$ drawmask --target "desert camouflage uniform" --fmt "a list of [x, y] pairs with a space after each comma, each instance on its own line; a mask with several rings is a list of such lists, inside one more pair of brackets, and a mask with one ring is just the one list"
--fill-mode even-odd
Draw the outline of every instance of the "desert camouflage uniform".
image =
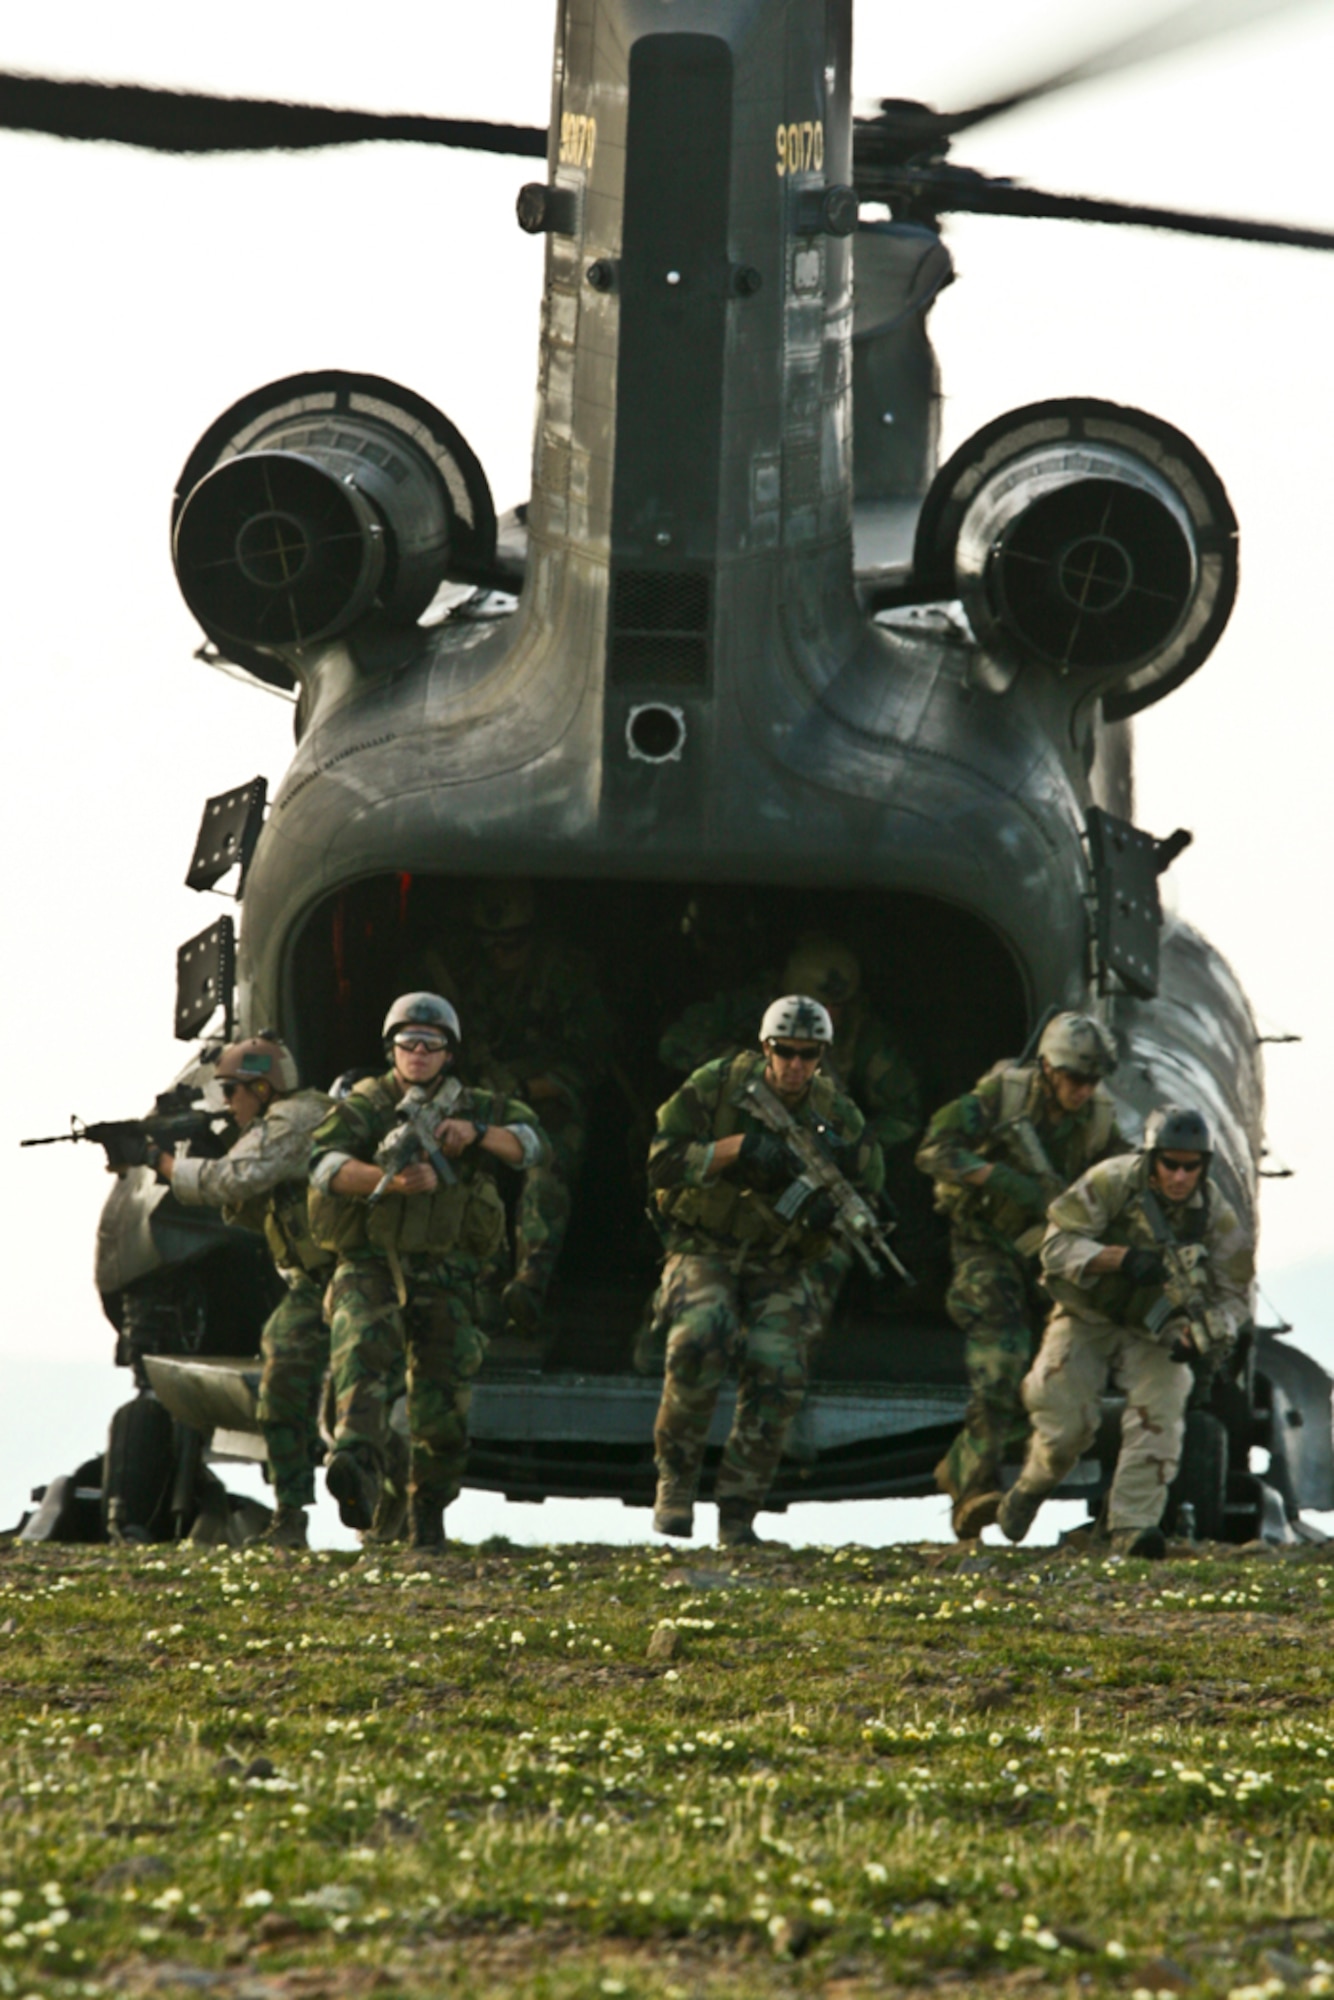
[[607, 1070], [614, 1033], [613, 1022], [598, 990], [591, 963], [584, 956], [541, 938], [535, 940], [529, 962], [518, 973], [502, 973], [483, 963], [473, 970], [460, 1003], [468, 1028], [468, 1052], [474, 1073], [497, 1091], [522, 1093], [532, 1079], [548, 1078], [558, 1086], [559, 1095], [542, 1099], [535, 1112], [550, 1146], [539, 1163], [525, 1170], [515, 1213], [515, 1276], [544, 1300], [564, 1243], [573, 1202], [573, 1188], [586, 1150], [589, 1094]]
[[[766, 1068], [763, 1053], [749, 1052], [698, 1068], [660, 1111], [647, 1167], [656, 1208], [666, 1224], [668, 1249], [655, 1309], [670, 1321], [664, 1388], [654, 1433], [659, 1472], [681, 1492], [697, 1490], [709, 1426], [729, 1360], [735, 1360], [739, 1376], [736, 1413], [714, 1489], [718, 1502], [754, 1514], [768, 1492], [787, 1434], [805, 1392], [809, 1350], [824, 1328], [824, 1300], [816, 1269], [830, 1251], [830, 1237], [780, 1219], [767, 1192], [741, 1184], [734, 1167], [706, 1181], [715, 1140], [768, 1129], [744, 1106], [744, 1086]], [[864, 1195], [875, 1196], [883, 1183], [883, 1160], [856, 1106], [827, 1079], [817, 1075], [801, 1103], [786, 1105], [804, 1125], [822, 1121], [853, 1146], [847, 1176]]]
[[[1126, 1394], [1120, 1452], [1108, 1504], [1108, 1532], [1157, 1526], [1180, 1461], [1192, 1371], [1168, 1352], [1185, 1321], [1175, 1313], [1154, 1334], [1145, 1321], [1163, 1298], [1163, 1286], [1135, 1286], [1118, 1272], [1090, 1276], [1085, 1268], [1103, 1246], [1122, 1244], [1155, 1249], [1159, 1242], [1145, 1205], [1153, 1156], [1133, 1153], [1095, 1166], [1051, 1204], [1041, 1255], [1047, 1286], [1056, 1301], [1035, 1364], [1022, 1386], [1033, 1429], [1019, 1487], [1043, 1495], [1059, 1484], [1097, 1435], [1102, 1390], [1114, 1369]], [[1254, 1274], [1253, 1249], [1247, 1233], [1216, 1187], [1205, 1181], [1184, 1205], [1151, 1196], [1174, 1244], [1195, 1247], [1193, 1278], [1213, 1349], [1226, 1351], [1249, 1314], [1249, 1290]]]
[[[936, 1470], [937, 1484], [957, 1502], [998, 1487], [1001, 1464], [1024, 1443], [1029, 1427], [1020, 1392], [1034, 1354], [1047, 1303], [1038, 1288], [1037, 1258], [1047, 1201], [1095, 1160], [1124, 1147], [1108, 1095], [1100, 1086], [1080, 1112], [1067, 1113], [1045, 1092], [1039, 1063], [1021, 1067], [1001, 1065], [982, 1078], [975, 1088], [936, 1112], [916, 1156], [917, 1167], [936, 1181], [936, 1206], [950, 1217], [953, 1276], [945, 1303], [951, 1318], [964, 1334], [970, 1393], [963, 1429]], [[989, 1185], [972, 1187], [962, 1177], [989, 1163], [1005, 1164], [1027, 1177], [1031, 1199], [1019, 1201]], [[1055, 1177], [1039, 1179], [1019, 1136], [1023, 1123], [1029, 1124]]]
[[288, 1292], [264, 1325], [261, 1347], [263, 1365], [257, 1411], [278, 1504], [302, 1508], [313, 1503], [320, 1389], [329, 1360], [329, 1333], [323, 1317], [323, 1292], [335, 1266], [333, 1256], [314, 1242], [307, 1217], [307, 1182], [313, 1135], [328, 1113], [331, 1101], [323, 1092], [304, 1090], [273, 1100], [220, 1159], [177, 1158], [171, 1189], [182, 1204], [221, 1207], [226, 1221], [262, 1230]]
[[[384, 1469], [398, 1360], [405, 1355], [410, 1453], [409, 1491], [414, 1507], [444, 1506], [457, 1497], [466, 1460], [471, 1383], [484, 1357], [487, 1339], [477, 1324], [477, 1274], [503, 1238], [504, 1209], [491, 1169], [499, 1163], [473, 1146], [452, 1163], [458, 1182], [427, 1195], [387, 1195], [372, 1210], [364, 1198], [333, 1195], [329, 1186], [347, 1160], [372, 1161], [378, 1146], [394, 1125], [403, 1088], [393, 1072], [358, 1084], [330, 1113], [313, 1137], [310, 1212], [314, 1236], [338, 1254], [328, 1297], [337, 1421], [333, 1448], [367, 1447]], [[434, 1088], [441, 1116], [506, 1127], [520, 1140], [526, 1164], [541, 1162], [547, 1150], [531, 1110], [520, 1101], [483, 1089], [459, 1088], [447, 1071]]]

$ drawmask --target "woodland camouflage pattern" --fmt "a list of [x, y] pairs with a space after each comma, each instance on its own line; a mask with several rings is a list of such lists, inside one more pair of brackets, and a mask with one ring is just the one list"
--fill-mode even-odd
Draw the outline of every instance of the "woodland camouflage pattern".
[[[383, 1472], [387, 1458], [389, 1413], [397, 1390], [396, 1371], [405, 1360], [411, 1460], [410, 1497], [415, 1508], [449, 1504], [459, 1490], [466, 1457], [471, 1384], [486, 1351], [486, 1338], [478, 1323], [477, 1292], [482, 1255], [457, 1247], [445, 1253], [394, 1256], [364, 1241], [341, 1256], [328, 1295], [336, 1414], [335, 1451], [365, 1445]], [[314, 1137], [312, 1176], [327, 1178], [329, 1165], [343, 1157], [370, 1161], [393, 1124], [402, 1087], [393, 1073], [359, 1085], [333, 1109]], [[484, 1089], [466, 1087], [451, 1103], [449, 1116], [512, 1129], [539, 1162], [547, 1157], [534, 1114], [522, 1101]], [[472, 1147], [452, 1163], [462, 1186], [473, 1198], [464, 1206], [459, 1241], [467, 1243], [471, 1216], [488, 1224], [497, 1202], [491, 1157]], [[320, 1213], [320, 1200], [332, 1210], [366, 1211], [366, 1202], [313, 1191], [312, 1213]], [[436, 1199], [435, 1195], [388, 1196], [408, 1219]], [[453, 1081], [447, 1070], [434, 1085], [437, 1094]], [[400, 1305], [399, 1278], [407, 1299]]]
[[[963, 1427], [936, 1472], [938, 1485], [957, 1501], [996, 1488], [1002, 1463], [1024, 1442], [1029, 1427], [1020, 1388], [1031, 1364], [1047, 1303], [1037, 1288], [1036, 1252], [1046, 1205], [1055, 1189], [1032, 1173], [1032, 1163], [1004, 1119], [1004, 1066], [997, 1066], [975, 1088], [936, 1112], [916, 1156], [917, 1167], [936, 1181], [936, 1206], [950, 1217], [953, 1276], [946, 1300], [947, 1311], [964, 1334], [970, 1396]], [[1105, 1093], [1097, 1091], [1081, 1111], [1066, 1114], [1044, 1091], [1040, 1064], [1032, 1063], [1019, 1116], [1028, 1118], [1058, 1182], [1066, 1185], [1088, 1167], [1094, 1152], [1117, 1151], [1124, 1146]], [[992, 1161], [1007, 1166], [1006, 1187], [970, 1187], [961, 1177]]]
[[[920, 1090], [914, 1071], [882, 1021], [860, 995], [841, 1005], [831, 1051], [822, 1058], [822, 1068], [862, 1109], [872, 1136], [885, 1151], [912, 1139], [921, 1128]], [[716, 1058], [755, 1046], [762, 1014], [780, 985], [766, 979], [694, 1004], [661, 1037], [658, 1054], [665, 1067], [686, 1073]]]
[[[1178, 1316], [1151, 1336], [1143, 1321], [1163, 1288], [1131, 1285], [1116, 1273], [1087, 1278], [1085, 1267], [1105, 1244], [1157, 1246], [1158, 1240], [1142, 1203], [1152, 1167], [1152, 1154], [1114, 1158], [1095, 1166], [1053, 1204], [1041, 1259], [1049, 1287], [1057, 1299], [1036, 1364], [1023, 1385], [1033, 1431], [1019, 1487], [1043, 1495], [1061, 1481], [1096, 1435], [1101, 1393], [1113, 1366], [1126, 1393], [1120, 1454], [1108, 1504], [1108, 1525], [1111, 1532], [1158, 1525], [1180, 1462], [1186, 1405], [1194, 1379], [1189, 1366], [1172, 1360], [1168, 1349], [1184, 1324]], [[1236, 1214], [1206, 1180], [1183, 1205], [1157, 1200], [1173, 1240], [1200, 1247], [1197, 1267], [1206, 1308], [1218, 1317], [1227, 1338], [1234, 1338], [1248, 1314], [1254, 1249]]]
[[528, 961], [516, 972], [501, 972], [483, 961], [471, 971], [462, 1000], [471, 1070], [494, 1088], [522, 1095], [531, 1081], [543, 1077], [558, 1086], [558, 1095], [543, 1098], [535, 1109], [551, 1148], [549, 1158], [525, 1171], [516, 1207], [514, 1225], [516, 1276], [544, 1298], [565, 1240], [572, 1206], [572, 1189], [586, 1150], [589, 1096], [607, 1071], [615, 1033], [614, 1023], [599, 993], [591, 960], [550, 940], [534, 938]]
[[307, 1182], [314, 1133], [330, 1112], [331, 1100], [323, 1092], [304, 1090], [276, 1100], [240, 1134], [228, 1153], [216, 1160], [177, 1157], [171, 1190], [185, 1203], [221, 1207], [227, 1221], [261, 1230], [289, 1291], [266, 1322], [261, 1337], [262, 1373], [256, 1409], [278, 1504], [304, 1507], [314, 1500], [313, 1463], [319, 1440], [318, 1411], [321, 1385], [329, 1363], [330, 1341], [322, 1304], [324, 1287], [334, 1268], [334, 1257], [316, 1244], [308, 1222]]
[[[737, 1410], [718, 1477], [717, 1498], [754, 1513], [769, 1489], [789, 1427], [805, 1393], [810, 1349], [824, 1330], [830, 1297], [821, 1275], [831, 1239], [778, 1218], [764, 1190], [743, 1187], [734, 1167], [707, 1181], [715, 1141], [739, 1133], [767, 1131], [743, 1101], [746, 1084], [765, 1070], [766, 1057], [756, 1052], [706, 1064], [660, 1109], [649, 1157], [649, 1184], [668, 1233], [668, 1254], [653, 1312], [670, 1323], [663, 1394], [654, 1433], [659, 1474], [678, 1496], [696, 1491], [709, 1425], [729, 1360], [738, 1370]], [[802, 1124], [825, 1122], [850, 1143], [840, 1165], [862, 1195], [873, 1198], [883, 1185], [883, 1159], [856, 1105], [818, 1074], [800, 1103], [785, 1102]]]

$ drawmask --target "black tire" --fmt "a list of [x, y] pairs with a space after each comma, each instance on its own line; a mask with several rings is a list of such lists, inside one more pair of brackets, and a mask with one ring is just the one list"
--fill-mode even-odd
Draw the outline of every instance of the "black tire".
[[1196, 1537], [1201, 1540], [1221, 1540], [1225, 1537], [1227, 1488], [1229, 1464], [1229, 1440], [1226, 1428], [1218, 1418], [1201, 1409], [1187, 1412], [1181, 1466], [1171, 1487], [1163, 1525], [1169, 1535], [1176, 1530], [1179, 1507], [1188, 1502], [1194, 1510]]
[[153, 1393], [146, 1391], [114, 1412], [109, 1429], [102, 1488], [102, 1522], [108, 1531], [114, 1522], [120, 1533], [134, 1539], [161, 1540], [172, 1531], [168, 1515], [176, 1463], [173, 1420]]

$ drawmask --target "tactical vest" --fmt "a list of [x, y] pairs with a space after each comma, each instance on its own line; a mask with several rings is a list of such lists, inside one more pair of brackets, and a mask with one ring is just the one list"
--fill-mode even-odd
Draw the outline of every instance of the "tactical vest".
[[[1090, 1286], [1080, 1288], [1080, 1305], [1122, 1326], [1139, 1327], [1148, 1324], [1147, 1316], [1163, 1299], [1161, 1286], [1135, 1286], [1117, 1271], [1097, 1276]], [[1139, 1190], [1098, 1238], [1107, 1246], [1121, 1245], [1157, 1249], [1161, 1243], [1143, 1206], [1143, 1189]], [[1207, 1181], [1202, 1182], [1200, 1206], [1176, 1208], [1164, 1201], [1159, 1204], [1169, 1224], [1172, 1241], [1176, 1246], [1201, 1245], [1207, 1233], [1211, 1216], [1211, 1190]], [[1200, 1266], [1201, 1282], [1207, 1266]], [[1181, 1228], [1170, 1227], [1177, 1220]]]
[[[505, 1214], [502, 1198], [491, 1176], [464, 1159], [453, 1163], [460, 1178], [452, 1185], [440, 1185], [429, 1194], [386, 1194], [372, 1208], [364, 1197], [341, 1196], [311, 1188], [307, 1202], [311, 1232], [317, 1244], [341, 1257], [368, 1249], [385, 1255], [440, 1257], [453, 1253], [480, 1259], [491, 1257], [504, 1240]], [[383, 1079], [365, 1079], [354, 1086], [352, 1094], [369, 1100], [383, 1121], [383, 1137], [394, 1125], [398, 1102]], [[470, 1099], [465, 1091], [453, 1109], [465, 1118]]]
[[226, 1223], [262, 1232], [275, 1264], [282, 1271], [297, 1270], [311, 1276], [328, 1275], [334, 1260], [329, 1250], [320, 1246], [312, 1232], [308, 1211], [308, 1184], [304, 1179], [284, 1181], [271, 1191], [222, 1210]]
[[[1115, 1123], [1115, 1107], [1100, 1084], [1088, 1102], [1086, 1121], [1070, 1137], [1079, 1142], [1078, 1156], [1067, 1171], [1049, 1158], [1044, 1140], [1025, 1110], [1040, 1066], [1001, 1062], [992, 1068], [981, 1081], [999, 1077], [1001, 1086], [998, 1124], [971, 1148], [984, 1160], [1003, 1162], [1037, 1179], [1040, 1162], [1067, 1186], [1101, 1155], [1109, 1140]], [[1023, 1255], [1036, 1255], [1045, 1231], [1045, 1221], [989, 1187], [949, 1182], [937, 1183], [936, 1208], [962, 1227], [979, 1226], [986, 1235], [1002, 1237]]]
[[[827, 1232], [812, 1232], [800, 1220], [788, 1221], [777, 1214], [769, 1197], [761, 1191], [735, 1184], [721, 1175], [702, 1185], [656, 1190], [654, 1198], [660, 1213], [678, 1228], [689, 1233], [697, 1230], [747, 1249], [770, 1249], [804, 1263], [827, 1255], [832, 1242]], [[714, 1114], [713, 1135], [715, 1142], [751, 1129], [759, 1122], [735, 1101], [749, 1076], [763, 1068], [763, 1058], [744, 1050], [729, 1063], [726, 1082]], [[840, 1092], [831, 1079], [817, 1072], [804, 1102], [820, 1121], [830, 1122]]]

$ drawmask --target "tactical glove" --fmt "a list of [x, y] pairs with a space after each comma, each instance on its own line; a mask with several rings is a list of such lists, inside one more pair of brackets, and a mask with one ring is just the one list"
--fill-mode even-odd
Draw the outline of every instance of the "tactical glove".
[[1001, 1161], [994, 1165], [985, 1185], [987, 1191], [991, 1191], [1024, 1210], [1036, 1214], [1045, 1213], [1047, 1198], [1041, 1183], [1034, 1177]]
[[747, 1185], [760, 1185], [780, 1180], [791, 1180], [795, 1171], [786, 1145], [773, 1134], [763, 1131], [752, 1131], [747, 1133], [737, 1156], [737, 1164]]
[[1136, 1246], [1129, 1249], [1120, 1267], [1120, 1272], [1133, 1286], [1159, 1286], [1165, 1282], [1167, 1275], [1166, 1261], [1162, 1252], [1156, 1249]]
[[[160, 1148], [152, 1143], [147, 1133], [127, 1121], [123, 1129], [118, 1130], [115, 1143], [115, 1166], [136, 1167], [154, 1164]], [[150, 1160], [150, 1150], [153, 1156]]]
[[824, 1233], [830, 1230], [837, 1215], [837, 1206], [832, 1195], [826, 1189], [818, 1189], [802, 1209], [800, 1219], [812, 1233]]

